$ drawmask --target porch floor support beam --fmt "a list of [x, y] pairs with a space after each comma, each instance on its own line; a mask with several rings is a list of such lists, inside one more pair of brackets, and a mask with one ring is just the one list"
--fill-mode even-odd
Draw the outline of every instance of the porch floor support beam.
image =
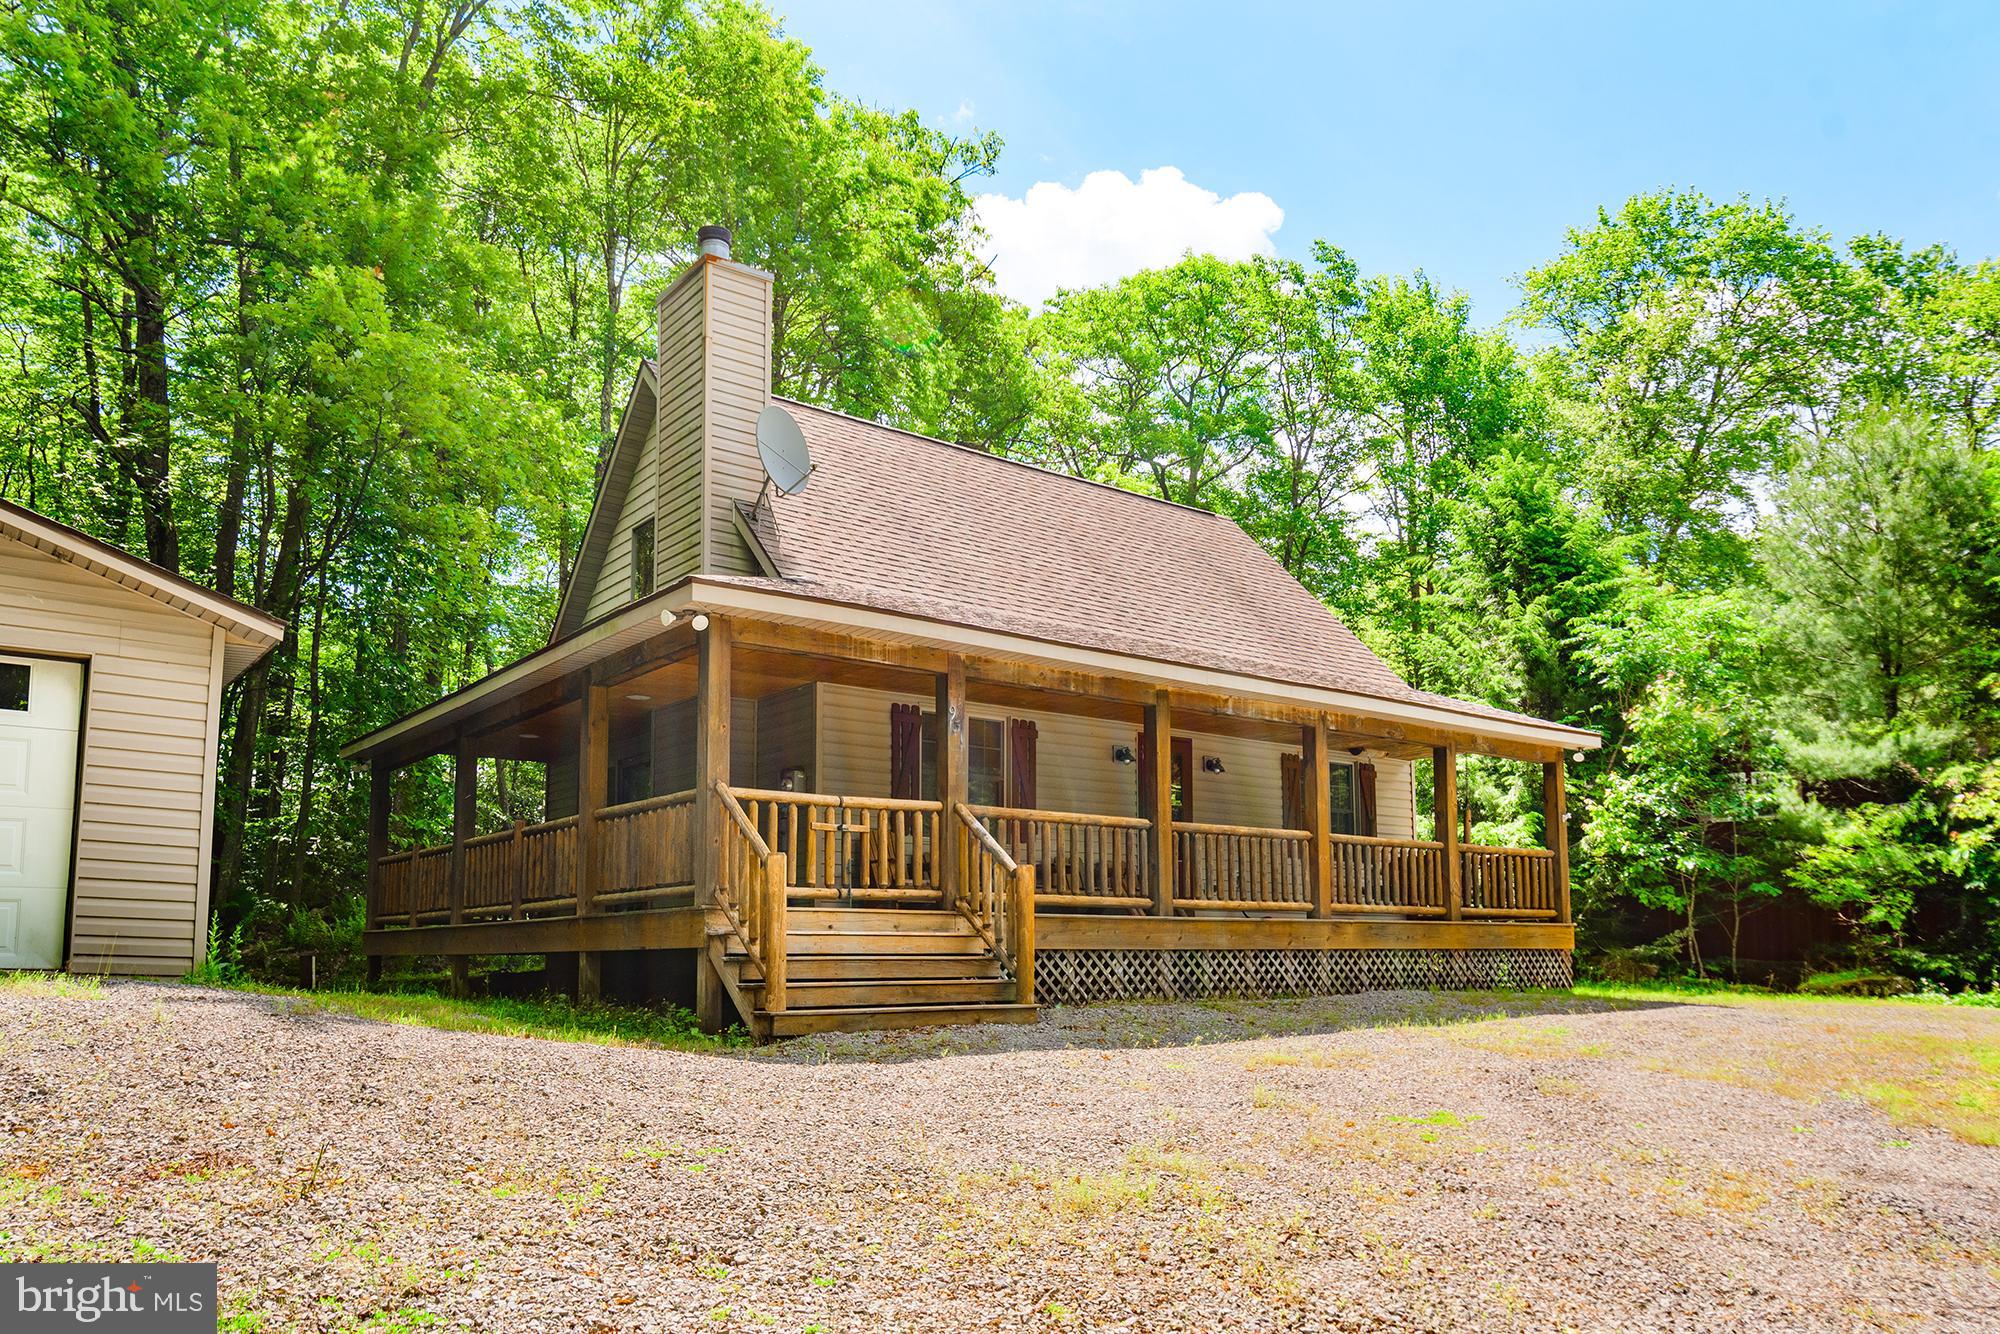
[[1302, 728], [1302, 774], [1305, 824], [1311, 838], [1308, 861], [1308, 876], [1313, 916], [1322, 918], [1330, 916], [1333, 892], [1332, 873], [1330, 778], [1327, 725], [1321, 718]]
[[1434, 838], [1442, 847], [1444, 894], [1447, 920], [1458, 920], [1462, 915], [1463, 888], [1457, 813], [1457, 748], [1452, 746], [1440, 746], [1433, 749], [1433, 784]]
[[[388, 855], [389, 827], [391, 812], [393, 767], [385, 757], [375, 757], [369, 763], [369, 807], [367, 837], [367, 874], [366, 927], [372, 929], [379, 925], [382, 903], [382, 859]], [[366, 982], [371, 986], [379, 983], [382, 969], [382, 955], [371, 952], [367, 956]]]
[[[697, 688], [695, 742], [695, 902], [704, 909], [714, 903], [722, 856], [724, 811], [714, 786], [731, 782], [732, 625], [722, 617], [710, 616], [706, 629], [697, 632]], [[729, 1003], [722, 980], [705, 948], [695, 956], [696, 1016], [704, 1031], [719, 1032], [726, 1025]]]
[[1566, 804], [1566, 770], [1564, 762], [1559, 759], [1543, 764], [1544, 844], [1554, 853], [1554, 869], [1558, 899], [1558, 921], [1569, 924], [1572, 920], [1571, 912], [1568, 826]]
[[1150, 790], [1142, 796], [1142, 812], [1152, 823], [1148, 842], [1149, 872], [1154, 894], [1154, 913], [1159, 916], [1172, 916], [1175, 893], [1175, 844], [1173, 827], [1172, 702], [1168, 690], [1157, 690], [1145, 708], [1144, 725], [1151, 763], [1148, 777]]
[[[595, 915], [594, 895], [598, 886], [599, 860], [596, 833], [597, 812], [608, 803], [610, 693], [607, 687], [586, 681], [583, 686], [578, 745], [578, 804], [576, 834], [576, 917]], [[590, 1003], [600, 999], [602, 986], [601, 957], [595, 950], [578, 952], [577, 989], [579, 1002]]]
[[[448, 904], [451, 924], [456, 925], [463, 923], [467, 886], [467, 864], [466, 843], [473, 836], [477, 806], [477, 760], [467, 739], [461, 738], [454, 749], [454, 788], [452, 842]], [[449, 962], [450, 993], [462, 999], [470, 993], [469, 958], [455, 955]]]
[[960, 828], [955, 806], [969, 798], [969, 729], [966, 708], [966, 666], [963, 658], [952, 654], [936, 677], [936, 750], [934, 761], [942, 812], [937, 825], [937, 875], [947, 909], [958, 902], [960, 863]]

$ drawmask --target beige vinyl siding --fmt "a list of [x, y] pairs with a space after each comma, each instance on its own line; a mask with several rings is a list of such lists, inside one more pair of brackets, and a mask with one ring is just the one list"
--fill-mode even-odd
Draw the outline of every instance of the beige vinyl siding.
[[600, 567], [593, 581], [584, 619], [588, 623], [617, 610], [632, 600], [632, 532], [635, 526], [656, 516], [657, 448], [657, 428], [648, 430], [643, 443]]
[[[1070, 715], [989, 707], [973, 703], [972, 716], [1027, 718], [1037, 724], [1037, 800], [1042, 809], [1129, 816], [1137, 811], [1137, 764], [1120, 764], [1111, 758], [1115, 746], [1137, 746], [1136, 729], [1113, 721]], [[870, 796], [889, 796], [889, 707], [898, 701], [934, 708], [933, 699], [823, 683], [818, 687], [819, 791]], [[1192, 738], [1196, 769], [1192, 781], [1197, 821], [1274, 828], [1282, 824], [1281, 755], [1299, 750], [1273, 742], [1176, 729], [1176, 735]], [[1410, 762], [1376, 755], [1378, 834], [1410, 838], [1414, 811]], [[1223, 761], [1223, 774], [1202, 772], [1202, 759], [1210, 755]]]
[[704, 285], [698, 269], [668, 292], [660, 304], [656, 370], [658, 384], [656, 481], [659, 517], [656, 534], [661, 587], [701, 568], [701, 490], [705, 380], [703, 375]]
[[734, 264], [707, 265], [707, 332], [706, 352], [707, 406], [706, 547], [703, 568], [713, 573], [754, 574], [761, 572], [731, 517], [737, 500], [755, 501], [765, 479], [756, 445], [755, 420], [769, 400], [770, 280], [758, 271]]
[[[654, 710], [652, 721], [653, 766], [652, 773], [654, 792], [664, 794], [688, 790], [695, 785], [696, 701], [687, 698]], [[740, 787], [752, 784], [757, 762], [758, 700], [741, 697], [731, 700], [731, 781]]]
[[173, 977], [191, 967], [203, 943], [218, 704], [222, 670], [222, 630], [95, 575], [49, 557], [13, 539], [0, 538], [0, 649], [82, 659], [87, 665], [68, 965], [76, 970]]

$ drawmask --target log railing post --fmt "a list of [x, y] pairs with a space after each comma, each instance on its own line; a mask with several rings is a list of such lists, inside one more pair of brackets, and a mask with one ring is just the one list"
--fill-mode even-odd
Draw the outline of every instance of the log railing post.
[[1144, 724], [1151, 762], [1150, 791], [1142, 795], [1142, 812], [1152, 823], [1148, 849], [1148, 870], [1152, 883], [1155, 915], [1172, 916], [1175, 894], [1175, 838], [1173, 824], [1172, 737], [1172, 707], [1169, 691], [1159, 689], [1145, 709]]
[[1566, 774], [1564, 761], [1559, 757], [1543, 765], [1544, 843], [1552, 852], [1559, 923], [1569, 924], [1572, 920], [1569, 860], [1569, 847], [1565, 784]]
[[1016, 989], [1016, 1002], [1020, 1004], [1035, 1004], [1035, 926], [1036, 894], [1035, 871], [1033, 865], [1021, 865], [1014, 870], [1012, 886], [1012, 914], [1015, 922], [1014, 939]]
[[[574, 896], [576, 917], [592, 916], [598, 877], [597, 813], [607, 802], [610, 707], [608, 687], [586, 681], [582, 691], [578, 739], [578, 797]], [[601, 957], [596, 951], [578, 951], [578, 1000], [592, 1003], [601, 997]]]
[[1313, 917], [1323, 918], [1331, 916], [1333, 887], [1331, 833], [1330, 776], [1327, 729], [1324, 719], [1318, 719], [1302, 728], [1302, 774], [1305, 822], [1311, 841], [1307, 854], [1308, 883]]
[[[937, 797], [948, 815], [969, 799], [969, 725], [966, 713], [966, 674], [964, 658], [956, 654], [947, 658], [946, 670], [936, 675], [936, 730], [934, 763], [938, 786]], [[958, 820], [948, 818], [937, 821], [936, 861], [943, 905], [948, 910], [956, 905], [960, 891], [959, 860], [956, 850], [962, 838]]]
[[1440, 844], [1446, 920], [1459, 920], [1462, 912], [1463, 888], [1457, 816], [1457, 749], [1452, 746], [1433, 747], [1433, 797], [1435, 840]]
[[526, 822], [518, 819], [514, 822], [513, 829], [510, 886], [510, 921], [523, 919], [528, 874], [527, 855], [525, 840]]
[[762, 870], [764, 919], [761, 924], [764, 948], [761, 964], [764, 977], [763, 1008], [771, 1014], [781, 1013], [786, 1007], [787, 937], [787, 855], [781, 852], [773, 852], [765, 858]]

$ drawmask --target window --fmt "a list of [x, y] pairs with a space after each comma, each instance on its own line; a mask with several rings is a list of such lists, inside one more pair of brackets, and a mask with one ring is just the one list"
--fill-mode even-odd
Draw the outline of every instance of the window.
[[29, 684], [31, 668], [27, 665], [15, 663], [0, 663], [0, 711], [26, 712], [29, 706]]
[[[1006, 725], [1003, 719], [971, 717], [968, 729], [968, 800], [971, 805], [1006, 805], [1005, 759], [1006, 755]], [[926, 712], [923, 717], [922, 791], [926, 800], [938, 800], [936, 765], [937, 725], [935, 712]]]
[[632, 598], [636, 600], [651, 595], [655, 586], [655, 521], [649, 518], [635, 525], [631, 531]]
[[1329, 833], [1351, 835], [1356, 832], [1355, 771], [1353, 765], [1333, 761], [1330, 765], [1330, 810]]

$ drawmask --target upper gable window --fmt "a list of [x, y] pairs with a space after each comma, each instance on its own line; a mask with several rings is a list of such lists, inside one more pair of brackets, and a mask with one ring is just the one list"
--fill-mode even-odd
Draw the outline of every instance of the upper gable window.
[[631, 578], [632, 596], [634, 600], [646, 597], [655, 590], [655, 521], [649, 518], [635, 525], [631, 531]]

